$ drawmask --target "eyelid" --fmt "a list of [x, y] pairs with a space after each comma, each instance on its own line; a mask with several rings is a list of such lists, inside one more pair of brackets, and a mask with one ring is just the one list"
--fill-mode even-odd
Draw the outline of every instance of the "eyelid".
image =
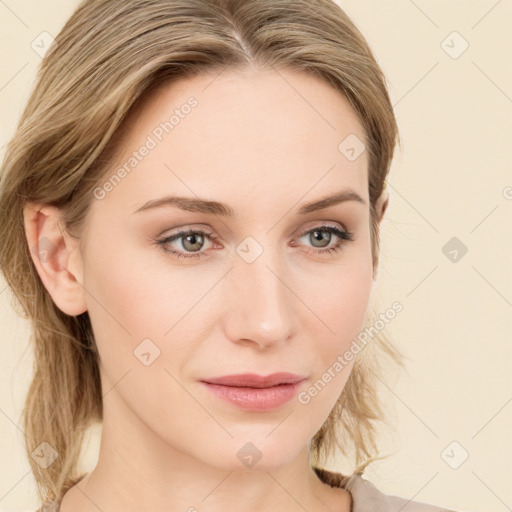
[[316, 229], [329, 227], [336, 228], [342, 231], [348, 232], [348, 229], [342, 224], [338, 222], [332, 221], [325, 221], [319, 220], [317, 221], [312, 221], [306, 225], [309, 227], [302, 228], [300, 232], [300, 236], [306, 234], [312, 230]]

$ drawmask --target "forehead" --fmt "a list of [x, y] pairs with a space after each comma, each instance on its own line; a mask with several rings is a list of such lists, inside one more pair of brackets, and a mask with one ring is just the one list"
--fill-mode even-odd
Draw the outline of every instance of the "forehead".
[[365, 150], [355, 159], [346, 158], [346, 141], [353, 142], [364, 148], [365, 134], [357, 115], [343, 95], [321, 79], [300, 71], [279, 69], [251, 70], [228, 70], [186, 78], [163, 86], [145, 98], [126, 120], [122, 144], [114, 162], [104, 179], [109, 180], [120, 168], [125, 171], [107, 196], [109, 204], [116, 203], [133, 211], [149, 200], [168, 193], [191, 196], [207, 197], [230, 204], [237, 210], [232, 196], [257, 199], [271, 203], [286, 197], [313, 199], [348, 186], [367, 199], [367, 156]]

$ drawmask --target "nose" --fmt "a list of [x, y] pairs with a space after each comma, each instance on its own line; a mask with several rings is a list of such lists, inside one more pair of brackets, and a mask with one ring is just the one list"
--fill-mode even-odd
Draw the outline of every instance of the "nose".
[[225, 336], [235, 343], [253, 344], [261, 349], [285, 343], [294, 332], [296, 317], [294, 310], [297, 300], [294, 296], [287, 281], [289, 280], [282, 258], [277, 255], [272, 255], [266, 250], [254, 261], [250, 264], [241, 257], [235, 256], [234, 261], [234, 266], [228, 276], [224, 293], [231, 298], [227, 301], [228, 307], [225, 316]]

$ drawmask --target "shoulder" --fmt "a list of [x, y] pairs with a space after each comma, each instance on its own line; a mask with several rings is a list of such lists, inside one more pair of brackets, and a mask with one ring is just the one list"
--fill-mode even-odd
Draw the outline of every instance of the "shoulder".
[[377, 509], [381, 512], [396, 512], [400, 511], [407, 512], [455, 512], [433, 504], [411, 500], [398, 496], [384, 493], [368, 480], [364, 478], [360, 473], [355, 473], [348, 481], [346, 485], [347, 490], [352, 494], [354, 503], [352, 512], [369, 512]]
[[351, 512], [373, 512], [376, 510], [383, 512], [461, 512], [447, 509], [433, 504], [424, 502], [411, 500], [398, 496], [385, 493], [368, 480], [363, 477], [361, 473], [355, 473], [349, 477], [343, 475], [318, 468], [314, 468], [319, 478], [329, 485], [343, 488], [350, 492], [353, 500]]

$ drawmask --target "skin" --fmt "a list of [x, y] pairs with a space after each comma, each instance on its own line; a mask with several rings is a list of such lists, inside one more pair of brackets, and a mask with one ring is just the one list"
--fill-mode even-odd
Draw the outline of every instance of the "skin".
[[[28, 204], [25, 210], [26, 237], [32, 247], [44, 236], [55, 246], [49, 259], [33, 258], [42, 281], [60, 310], [73, 316], [88, 310], [99, 350], [104, 406], [104, 421], [98, 465], [63, 497], [61, 511], [222, 511], [350, 511], [351, 494], [322, 483], [310, 467], [308, 444], [328, 416], [345, 385], [354, 363], [347, 365], [305, 406], [295, 398], [271, 412], [247, 412], [221, 400], [203, 387], [198, 379], [247, 372], [262, 374], [285, 371], [307, 376], [298, 391], [307, 390], [333, 363], [362, 329], [374, 283], [371, 255], [367, 152], [350, 162], [337, 147], [351, 133], [364, 140], [363, 128], [347, 100], [328, 84], [300, 71], [250, 69], [190, 77], [161, 88], [132, 114], [112, 171], [118, 169], [168, 115], [194, 95], [199, 104], [103, 199], [94, 199], [83, 236], [83, 252], [63, 228], [59, 210], [51, 206]], [[150, 200], [170, 194], [226, 202], [236, 214], [231, 218], [184, 211], [172, 206], [132, 213]], [[176, 233], [180, 227], [213, 231], [218, 240], [187, 243], [184, 236], [167, 246], [188, 255], [198, 246], [201, 257], [176, 258], [154, 242]], [[346, 188], [356, 191], [367, 203], [348, 201], [300, 217], [296, 212], [301, 205]], [[333, 234], [322, 244], [306, 231], [327, 223], [352, 232], [355, 240], [342, 244], [339, 252], [314, 253], [341, 240]], [[132, 352], [148, 337], [160, 350], [160, 355], [147, 367]], [[253, 237], [264, 252], [250, 265], [235, 251], [247, 237]], [[249, 469], [236, 455], [248, 441], [261, 451], [262, 458]], [[381, 219], [387, 204], [387, 195], [377, 205]]]

